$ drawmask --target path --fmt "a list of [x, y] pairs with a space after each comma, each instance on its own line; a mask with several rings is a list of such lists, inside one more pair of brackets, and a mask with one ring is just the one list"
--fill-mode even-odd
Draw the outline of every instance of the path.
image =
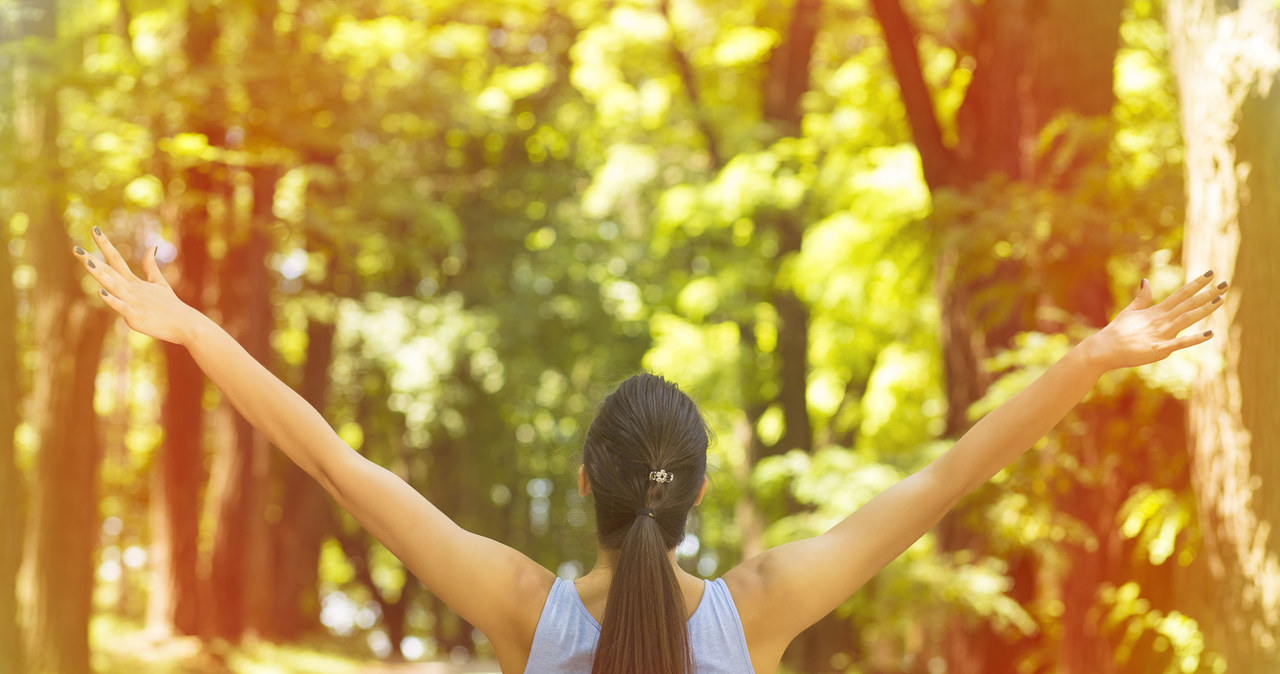
[[497, 663], [492, 661], [475, 661], [464, 665], [455, 665], [451, 663], [443, 662], [400, 664], [380, 664], [372, 665], [368, 668], [360, 670], [358, 674], [501, 674]]

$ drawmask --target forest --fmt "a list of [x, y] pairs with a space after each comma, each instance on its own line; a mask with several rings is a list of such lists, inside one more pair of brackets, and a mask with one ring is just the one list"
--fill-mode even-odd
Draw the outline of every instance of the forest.
[[1234, 285], [1208, 324], [1220, 337], [1152, 365], [1111, 373], [1041, 442], [977, 491], [786, 652], [783, 674], [1269, 674], [1280, 669], [1280, 338], [1280, 2], [1254, 0], [0, 0], [0, 673], [361, 672], [386, 663], [489, 663], [493, 649], [232, 408], [183, 348], [134, 333], [105, 304], [72, 251], [100, 227], [138, 273], [150, 247], [180, 299], [214, 320], [321, 413], [349, 447], [393, 471], [466, 529], [508, 544], [567, 579], [591, 569], [596, 551], [593, 512], [575, 486], [584, 432], [600, 399], [627, 376], [644, 370], [669, 377], [698, 402], [717, 435], [708, 455], [711, 486], [676, 554], [687, 571], [713, 579], [768, 547], [818, 534], [933, 458], [1125, 306], [1148, 278], [1158, 300], [1208, 268]]

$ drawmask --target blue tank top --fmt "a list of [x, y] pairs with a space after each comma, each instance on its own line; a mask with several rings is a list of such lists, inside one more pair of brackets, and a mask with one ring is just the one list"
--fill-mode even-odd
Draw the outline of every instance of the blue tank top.
[[[600, 634], [600, 626], [581, 601], [573, 582], [556, 578], [538, 622], [525, 674], [590, 674], [596, 644]], [[696, 674], [754, 674], [740, 619], [728, 588], [722, 579], [705, 582], [704, 594], [698, 606], [687, 621]]]

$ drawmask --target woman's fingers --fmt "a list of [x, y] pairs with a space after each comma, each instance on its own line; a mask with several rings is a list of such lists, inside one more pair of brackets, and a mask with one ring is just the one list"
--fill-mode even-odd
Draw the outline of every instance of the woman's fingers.
[[1214, 297], [1213, 299], [1203, 303], [1198, 307], [1189, 310], [1170, 323], [1167, 332], [1170, 337], [1176, 336], [1188, 327], [1206, 317], [1221, 306], [1222, 302], [1218, 297]]
[[171, 287], [159, 269], [156, 257], [158, 246], [153, 246], [144, 257], [143, 266], [148, 281], [155, 283], [159, 283], [167, 287]]
[[106, 263], [112, 267], [122, 278], [128, 278], [134, 275], [123, 258], [112, 244], [97, 226], [93, 226], [94, 239], [103, 253]]
[[1170, 323], [1168, 327], [1170, 337], [1175, 336], [1187, 327], [1208, 316], [1222, 305], [1221, 295], [1225, 292], [1227, 285], [1224, 281], [1212, 291], [1191, 298], [1179, 305], [1173, 310], [1179, 314]]
[[1213, 271], [1209, 271], [1204, 274], [1190, 281], [1176, 291], [1157, 306], [1169, 310], [1174, 310], [1186, 300], [1190, 299], [1203, 288], [1211, 282], [1213, 275]]
[[104, 301], [108, 306], [124, 317], [128, 305], [120, 298], [104, 289], [99, 289], [98, 293], [98, 297]]
[[1206, 342], [1213, 337], [1212, 331], [1205, 331], [1203, 332], [1197, 332], [1182, 336], [1175, 339], [1165, 347], [1161, 349], [1166, 355], [1175, 351]]
[[82, 263], [90, 275], [112, 294], [118, 296], [125, 293], [124, 280], [114, 268], [100, 260], [95, 260], [95, 258], [81, 247], [77, 246], [73, 250], [81, 259]]
[[1171, 305], [1171, 313], [1175, 316], [1179, 315], [1197, 308], [1212, 300], [1213, 297], [1223, 294], [1227, 288], [1227, 283], [1224, 280], [1215, 286], [1207, 289], [1202, 293], [1198, 293], [1187, 298], [1177, 304]]

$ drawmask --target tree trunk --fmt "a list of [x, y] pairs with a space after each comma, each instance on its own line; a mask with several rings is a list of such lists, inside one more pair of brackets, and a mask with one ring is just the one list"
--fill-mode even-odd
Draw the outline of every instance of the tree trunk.
[[[14, 269], [10, 253], [9, 227], [0, 224], [0, 674], [18, 674], [23, 671], [21, 652], [21, 636], [18, 630], [16, 582], [23, 549], [22, 545], [25, 504], [25, 486], [16, 463], [15, 435], [24, 394], [19, 379], [18, 309], [16, 292], [12, 282]], [[0, 106], [7, 112], [14, 111], [15, 63], [10, 56], [0, 60]], [[15, 147], [18, 138], [12, 124], [0, 124], [0, 146]], [[4, 45], [12, 36], [0, 32], [0, 45]], [[10, 213], [0, 213], [0, 223], [9, 223]]]
[[[271, 636], [284, 640], [294, 640], [308, 632], [319, 630], [320, 598], [318, 592], [318, 567], [321, 547], [332, 520], [329, 498], [311, 476], [286, 459], [280, 462], [280, 473], [285, 485], [281, 519], [273, 537], [276, 542], [274, 608], [275, 624]], [[327, 406], [329, 370], [333, 357], [334, 323], [326, 318], [312, 317], [308, 326], [308, 343], [306, 361], [303, 367], [300, 393], [312, 406], [323, 412]]]
[[[808, 385], [809, 308], [789, 287], [775, 287], [771, 300], [777, 312], [777, 361], [778, 403], [783, 414], [783, 434], [773, 446], [767, 448], [758, 442], [753, 429], [749, 436], [749, 447], [763, 452], [751, 456], [752, 468], [760, 458], [797, 449], [806, 452], [813, 452], [813, 431], [808, 409], [807, 391]], [[801, 134], [801, 99], [811, 86], [811, 62], [823, 5], [821, 0], [796, 0], [785, 37], [770, 57], [765, 87], [763, 116], [781, 135], [794, 136]], [[808, 672], [832, 672], [832, 654], [851, 650], [857, 634], [847, 621], [832, 614], [823, 618], [798, 636], [787, 649], [782, 662]], [[804, 206], [794, 211], [776, 214], [761, 221], [778, 233], [780, 261], [800, 252], [806, 228]], [[764, 529], [758, 525], [765, 517], [758, 517], [749, 532], [762, 535]], [[793, 513], [798, 510], [797, 504], [789, 501], [786, 508]], [[744, 340], [755, 352], [754, 340]]]
[[[271, 582], [270, 542], [268, 526], [268, 487], [272, 449], [265, 437], [224, 401], [230, 445], [215, 457], [210, 499], [218, 512], [210, 577], [215, 635], [237, 642], [247, 628], [259, 633], [269, 631]], [[270, 364], [269, 336], [272, 324], [269, 278], [265, 264], [269, 246], [259, 209], [269, 212], [271, 201], [264, 180], [274, 189], [274, 171], [268, 176], [256, 176], [254, 214], [241, 241], [229, 240], [229, 248], [219, 270], [221, 291], [219, 306], [224, 327], [259, 363]]]
[[[16, 579], [22, 552], [23, 504], [24, 486], [15, 461], [16, 446], [14, 441], [22, 395], [18, 377], [18, 318], [16, 298], [12, 282], [13, 268], [9, 251], [8, 227], [0, 224], [0, 674], [18, 674], [23, 671], [17, 617]], [[9, 218], [0, 216], [0, 222], [7, 222]]]
[[[250, 467], [249, 498], [246, 563], [249, 571], [245, 588], [245, 624], [257, 635], [271, 634], [273, 621], [271, 597], [274, 590], [272, 556], [274, 545], [271, 535], [271, 527], [279, 522], [281, 511], [279, 506], [272, 504], [271, 492], [275, 473], [272, 469], [276, 451], [263, 434], [254, 429]], [[272, 206], [279, 173], [275, 167], [262, 167], [249, 170], [253, 180], [253, 202], [248, 239], [245, 243], [243, 264], [232, 265], [232, 269], [242, 268], [246, 282], [241, 307], [248, 315], [244, 344], [251, 345], [254, 357], [271, 369], [275, 353], [270, 344], [270, 335], [274, 328], [274, 316], [271, 304], [271, 292], [274, 282], [267, 268], [267, 257], [271, 249], [267, 233], [273, 219]]]
[[[0, 224], [0, 674], [18, 674], [24, 670], [21, 654], [22, 641], [17, 619], [18, 603], [16, 584], [23, 548], [22, 544], [25, 506], [25, 486], [16, 462], [15, 433], [19, 419], [24, 392], [19, 381], [18, 309], [16, 292], [12, 282], [14, 269], [9, 246], [9, 227]], [[16, 69], [17, 59], [11, 56], [0, 57], [0, 108], [9, 113], [16, 112], [14, 92], [17, 84]], [[11, 122], [0, 126], [0, 146], [17, 147], [17, 133]], [[0, 29], [0, 47], [16, 36]], [[6, 178], [18, 175], [16, 164], [5, 173]], [[9, 223], [11, 213], [0, 213], [0, 223]]]
[[[97, 469], [101, 458], [93, 400], [94, 383], [105, 333], [114, 315], [81, 288], [81, 274], [61, 218], [65, 206], [56, 140], [59, 118], [56, 81], [50, 64], [32, 60], [26, 65], [23, 101], [26, 125], [18, 130], [25, 165], [32, 167], [33, 180], [24, 187], [24, 206], [30, 218], [27, 241], [37, 279], [31, 294], [35, 344], [39, 345], [31, 404], [36, 416], [31, 421], [39, 437], [26, 550], [32, 592], [24, 620], [26, 672], [76, 674], [89, 671], [88, 630], [93, 584], [93, 554], [97, 537]], [[27, 17], [26, 34], [50, 41], [56, 39], [57, 2], [24, 2]]]
[[1199, 623], [1206, 633], [1207, 648], [1225, 656], [1230, 672], [1271, 672], [1280, 667], [1280, 539], [1275, 530], [1280, 523], [1280, 416], [1274, 413], [1280, 357], [1274, 299], [1280, 285], [1275, 259], [1280, 255], [1280, 130], [1280, 7], [1270, 0], [1244, 0], [1231, 4], [1201, 0], [1169, 0], [1167, 14], [1173, 64], [1180, 91], [1182, 123], [1186, 146], [1187, 216], [1183, 263], [1191, 276], [1209, 269], [1233, 284], [1225, 309], [1208, 320], [1216, 336], [1205, 348], [1222, 359], [1223, 367], [1204, 366], [1194, 384], [1189, 407], [1192, 471], [1204, 544], [1189, 584], [1198, 589]]
[[32, 408], [40, 415], [33, 421], [39, 437], [27, 550], [33, 593], [25, 622], [28, 673], [41, 674], [45, 672], [74, 673], [88, 671], [88, 627], [93, 586], [93, 556], [98, 536], [97, 469], [101, 459], [93, 401], [95, 377], [107, 328], [114, 315], [92, 305], [81, 288], [75, 260], [67, 254], [72, 242], [56, 218], [62, 209], [56, 205], [33, 218], [30, 240], [38, 279], [32, 294], [35, 342], [39, 345]]
[[[1040, 131], [1058, 115], [1109, 116], [1113, 100], [1112, 74], [1123, 4], [1117, 0], [1029, 2], [1025, 0], [989, 0], [978, 9], [976, 39], [972, 51], [977, 66], [957, 118], [958, 142], [953, 148], [945, 145], [915, 48], [916, 32], [898, 0], [871, 0], [881, 25], [931, 192], [961, 190], [997, 175], [1045, 186], [1037, 160]], [[970, 425], [966, 412], [992, 382], [979, 364], [997, 349], [1005, 347], [1016, 332], [1035, 328], [1013, 311], [984, 327], [971, 298], [991, 285], [1015, 283], [1026, 272], [1012, 264], [1001, 265], [987, 278], [969, 278], [965, 270], [979, 267], [973, 258], [991, 253], [965, 246], [967, 237], [954, 235], [973, 223], [946, 221], [936, 267], [935, 288], [942, 314], [941, 340], [944, 362], [944, 385], [948, 400], [944, 437], [960, 437]], [[1030, 639], [1012, 648], [984, 623], [975, 629], [959, 618], [950, 620], [944, 647], [952, 674], [1015, 672], [1022, 655], [1034, 647]], [[1068, 671], [1113, 672], [1109, 649], [1098, 647], [1090, 614], [1096, 585], [1082, 584], [1066, 604], [1058, 658], [1081, 668]], [[961, 510], [939, 524], [939, 540], [943, 550], [984, 549], [983, 534], [964, 530]], [[1035, 559], [1019, 554], [1012, 562], [1013, 596], [1030, 600], [1038, 595]], [[1090, 306], [1068, 307], [1090, 317], [1099, 314], [1097, 297], [1106, 297], [1104, 284], [1080, 295]], [[1120, 490], [1115, 502], [1093, 503], [1102, 521], [1117, 510], [1128, 490]], [[1072, 551], [1073, 564], [1101, 572], [1085, 550]], [[1069, 184], [1074, 172], [1054, 177]]]
[[[150, 501], [152, 574], [146, 621], [149, 631], [158, 636], [175, 634], [195, 635], [203, 633], [201, 605], [199, 531], [201, 490], [207, 480], [203, 442], [206, 432], [203, 397], [208, 382], [185, 348], [164, 342], [162, 350], [168, 387], [161, 417], [164, 439], [152, 464]], [[210, 237], [209, 200], [215, 190], [215, 167], [202, 163], [185, 168], [180, 176], [187, 187], [183, 194], [170, 198], [163, 206], [162, 219], [173, 223], [178, 252], [173, 264], [164, 270], [180, 300], [204, 312], [210, 261], [207, 245]], [[209, 67], [218, 28], [212, 8], [191, 3], [187, 8], [183, 49], [187, 59], [189, 76], [214, 81], [202, 72]], [[214, 147], [220, 144], [223, 133], [216, 109], [223, 92], [216, 84], [206, 90], [207, 100], [177, 126], [202, 133]], [[127, 34], [129, 18], [126, 4], [120, 3], [121, 34]], [[158, 120], [154, 128], [157, 136], [171, 135], [175, 130]], [[157, 160], [163, 183], [169, 184], [169, 165]]]
[[[165, 359], [168, 388], [161, 415], [164, 440], [157, 453], [151, 475], [151, 579], [147, 619], [148, 629], [158, 635], [199, 634], [197, 566], [198, 548], [199, 491], [204, 477], [202, 444], [204, 376], [184, 347], [164, 342], [162, 346]], [[185, 210], [179, 221], [177, 275], [171, 267], [166, 271], [178, 297], [200, 311], [208, 261], [205, 243], [206, 212], [202, 206]]]

